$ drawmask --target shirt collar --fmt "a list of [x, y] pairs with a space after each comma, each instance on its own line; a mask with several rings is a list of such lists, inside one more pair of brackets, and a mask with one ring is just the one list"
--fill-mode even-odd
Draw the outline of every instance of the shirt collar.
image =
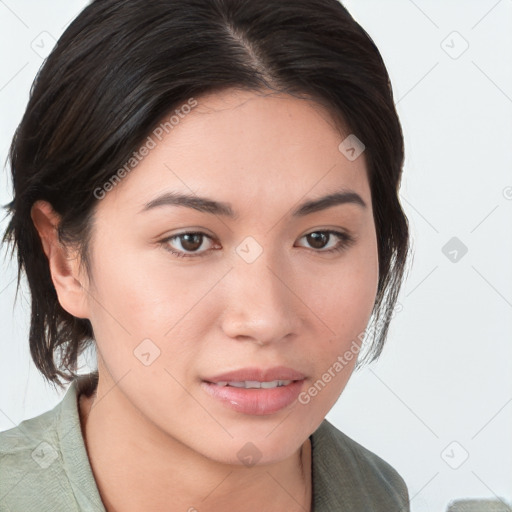
[[88, 375], [74, 379], [65, 394], [59, 406], [59, 417], [57, 423], [57, 432], [62, 454], [63, 468], [68, 478], [76, 500], [79, 510], [95, 512], [106, 512], [95, 481], [88, 457], [81, 429], [78, 405], [78, 398], [80, 393], [90, 390], [93, 383]]

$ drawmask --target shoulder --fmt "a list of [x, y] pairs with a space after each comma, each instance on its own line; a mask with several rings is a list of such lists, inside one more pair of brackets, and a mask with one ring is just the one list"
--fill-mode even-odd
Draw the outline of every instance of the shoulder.
[[[59, 404], [53, 409], [32, 418], [24, 420], [20, 424], [13, 428], [0, 432], [0, 454], [4, 462], [11, 458], [23, 461], [26, 453], [31, 453], [39, 444], [45, 440], [55, 443], [57, 439], [56, 427], [60, 414], [60, 409]], [[3, 465], [2, 470], [5, 470]]]
[[103, 510], [94, 483], [82, 437], [77, 406], [77, 385], [73, 383], [59, 403], [51, 410], [32, 418], [22, 421], [18, 426], [0, 433], [0, 511], [22, 512], [43, 512], [57, 510], [73, 512], [80, 510]]
[[[6, 431], [0, 432], [0, 510], [15, 510], [40, 510], [42, 496], [46, 502], [52, 499], [53, 493], [47, 492], [54, 487], [63, 485], [61, 475], [59, 442], [56, 427], [59, 417], [59, 406], [52, 410], [30, 419], [21, 422], [18, 426]], [[60, 502], [56, 501], [51, 505], [58, 506]]]
[[[398, 472], [388, 463], [377, 455], [355, 441], [335, 427], [325, 419], [312, 435], [313, 457], [313, 474], [316, 481], [318, 492], [324, 496], [319, 496], [317, 501], [345, 506], [345, 510], [355, 510], [396, 511], [404, 512], [409, 511], [408, 491], [405, 482]], [[327, 506], [324, 510], [330, 510]]]
[[23, 421], [17, 426], [8, 430], [0, 432], [0, 455], [2, 462], [0, 469], [0, 476], [5, 477], [10, 474], [13, 470], [22, 470], [26, 471], [33, 467], [40, 467], [45, 464], [41, 459], [47, 445], [54, 447], [58, 445], [57, 426], [60, 416], [60, 404], [59, 404], [51, 410], [32, 418]]

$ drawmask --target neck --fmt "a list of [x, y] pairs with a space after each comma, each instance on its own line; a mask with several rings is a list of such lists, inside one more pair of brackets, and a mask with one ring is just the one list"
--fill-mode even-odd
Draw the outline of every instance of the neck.
[[[247, 509], [247, 502], [255, 509], [271, 512], [284, 510], [310, 512], [312, 496], [311, 467], [311, 447], [309, 438], [291, 457], [274, 464], [248, 467], [237, 465], [228, 465], [208, 458], [184, 445], [146, 420], [140, 412], [134, 409], [118, 387], [107, 387], [104, 391], [101, 377], [96, 390], [89, 396], [81, 394], [79, 404], [82, 432], [94, 476], [107, 512], [151, 510], [214, 512], [218, 511]], [[108, 400], [102, 400], [108, 392]]]

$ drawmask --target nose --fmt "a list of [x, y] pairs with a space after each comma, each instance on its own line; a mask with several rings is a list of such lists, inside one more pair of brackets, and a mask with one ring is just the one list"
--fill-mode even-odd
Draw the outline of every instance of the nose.
[[224, 334], [234, 339], [252, 341], [261, 345], [292, 339], [298, 333], [301, 326], [300, 308], [301, 302], [295, 295], [293, 291], [293, 277], [290, 270], [285, 270], [284, 266], [278, 264], [265, 250], [256, 261], [249, 263], [235, 256], [234, 267], [226, 277], [224, 295], [225, 299], [221, 325]]

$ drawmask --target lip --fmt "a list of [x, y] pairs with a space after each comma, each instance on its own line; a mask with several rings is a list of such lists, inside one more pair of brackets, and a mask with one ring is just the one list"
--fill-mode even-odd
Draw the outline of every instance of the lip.
[[226, 386], [220, 386], [215, 383], [202, 381], [201, 385], [202, 389], [211, 397], [221, 402], [221, 404], [240, 413], [252, 415], [268, 415], [276, 413], [294, 403], [297, 399], [304, 384], [304, 380], [296, 380], [287, 385], [274, 388], [262, 389], [249, 389]]
[[224, 381], [256, 381], [267, 382], [277, 380], [304, 380], [305, 375], [291, 368], [283, 366], [277, 366], [267, 369], [262, 369], [255, 367], [248, 367], [228, 372], [211, 377], [202, 379], [207, 382], [214, 383]]
[[[252, 415], [268, 415], [276, 413], [293, 404], [297, 399], [304, 385], [305, 377], [302, 373], [287, 367], [279, 366], [268, 369], [245, 368], [220, 374], [203, 380], [201, 387], [209, 396], [219, 401], [223, 405], [240, 413]], [[216, 382], [251, 381], [260, 381], [291, 380], [292, 382], [287, 385], [274, 388], [259, 388], [249, 389], [226, 386], [219, 386]]]

